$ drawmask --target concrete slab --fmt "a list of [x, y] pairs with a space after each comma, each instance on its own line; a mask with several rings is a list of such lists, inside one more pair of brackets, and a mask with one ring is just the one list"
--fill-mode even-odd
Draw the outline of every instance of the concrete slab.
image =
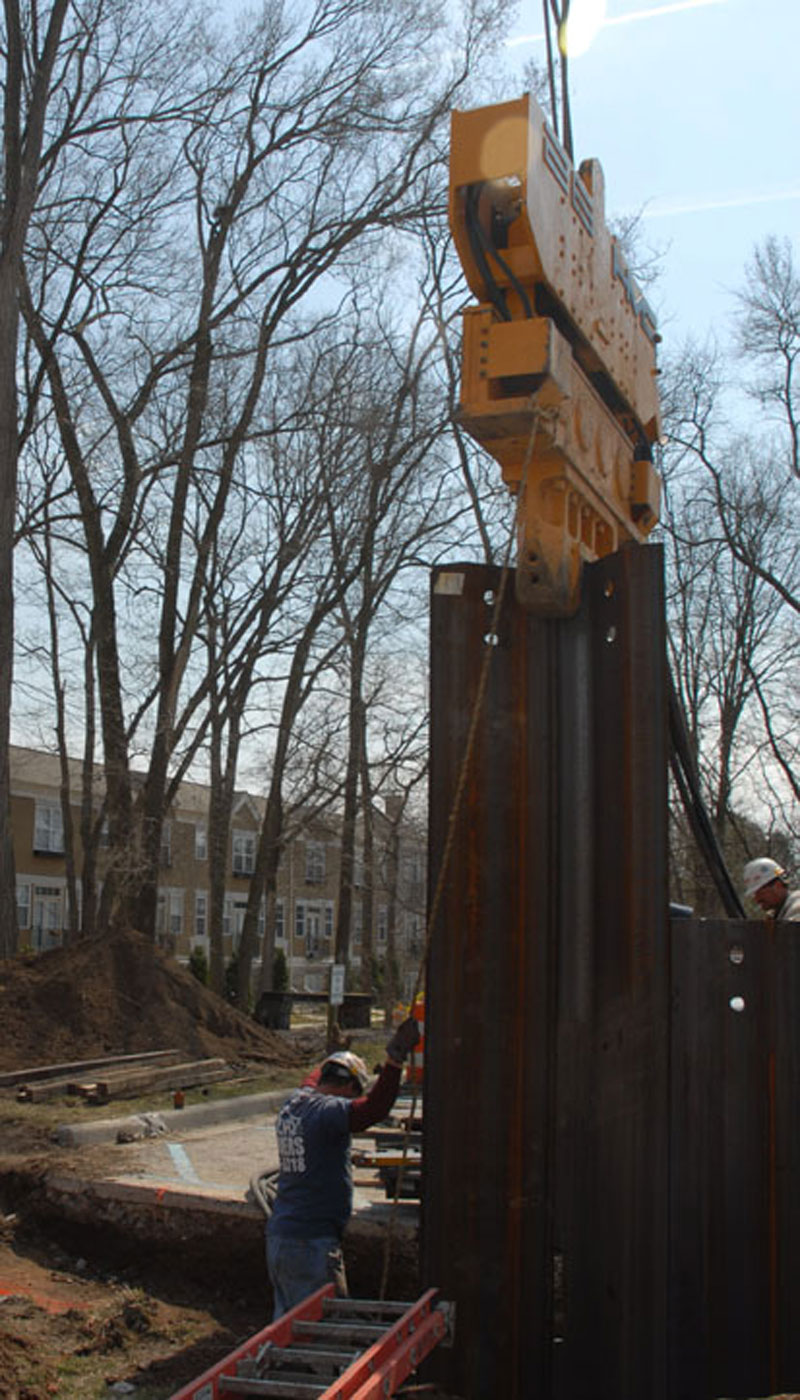
[[[155, 1115], [161, 1122], [155, 1135], [126, 1138], [117, 1135], [138, 1122], [134, 1118], [69, 1126], [69, 1145], [114, 1143], [111, 1153], [104, 1154], [102, 1173], [90, 1180], [51, 1174], [47, 1186], [77, 1207], [78, 1195], [91, 1196], [96, 1204], [115, 1202], [126, 1211], [137, 1205], [147, 1209], [209, 1213], [262, 1220], [264, 1216], [249, 1191], [251, 1178], [278, 1167], [277, 1145], [274, 1128], [276, 1112], [287, 1095], [283, 1091]], [[355, 1169], [353, 1224], [385, 1225], [390, 1219], [403, 1234], [417, 1231], [419, 1210], [417, 1201], [401, 1201], [394, 1207], [372, 1171]], [[353, 1147], [372, 1148], [371, 1139], [355, 1137]], [[244, 1116], [231, 1117], [236, 1105], [244, 1109]], [[110, 1155], [118, 1164], [109, 1168]]]

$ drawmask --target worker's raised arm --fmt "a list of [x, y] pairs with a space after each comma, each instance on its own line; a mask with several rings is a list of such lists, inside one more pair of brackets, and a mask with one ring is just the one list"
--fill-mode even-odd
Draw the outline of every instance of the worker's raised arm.
[[350, 1101], [350, 1132], [360, 1132], [380, 1121], [388, 1114], [395, 1101], [399, 1088], [403, 1063], [420, 1039], [419, 1027], [414, 1017], [408, 1017], [397, 1029], [387, 1045], [385, 1063], [368, 1094]]

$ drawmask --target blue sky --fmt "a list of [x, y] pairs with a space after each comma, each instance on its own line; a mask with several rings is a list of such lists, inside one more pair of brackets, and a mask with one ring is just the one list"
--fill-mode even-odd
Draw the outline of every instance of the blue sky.
[[[607, 214], [642, 211], [644, 239], [664, 250], [662, 276], [651, 296], [668, 352], [678, 348], [688, 333], [702, 340], [710, 332], [725, 341], [733, 307], [731, 289], [742, 285], [745, 265], [755, 244], [771, 233], [797, 240], [800, 229], [800, 157], [798, 153], [798, 61], [800, 57], [800, 0], [606, 0], [606, 19], [586, 53], [571, 60], [571, 105], [576, 165], [587, 156], [599, 158], [605, 174]], [[512, 63], [545, 59], [540, 0], [523, 0], [507, 54]]]

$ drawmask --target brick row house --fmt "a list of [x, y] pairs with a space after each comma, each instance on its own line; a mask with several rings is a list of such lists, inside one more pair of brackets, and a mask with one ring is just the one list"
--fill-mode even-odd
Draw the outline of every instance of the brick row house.
[[[61, 945], [68, 922], [65, 847], [58, 756], [11, 745], [11, 807], [15, 854], [20, 947], [40, 951]], [[276, 908], [276, 945], [286, 952], [291, 984], [296, 990], [327, 991], [335, 940], [340, 851], [335, 818], [313, 821], [286, 846], [279, 869]], [[208, 814], [209, 789], [202, 784], [183, 782], [163, 829], [156, 933], [158, 941], [185, 964], [196, 947], [209, 954]], [[425, 856], [423, 836], [410, 825], [400, 830], [395, 893], [395, 949], [404, 995], [413, 985], [424, 938], [425, 912]], [[232, 818], [223, 932], [225, 962], [235, 954], [243, 923], [264, 803], [251, 793], [238, 794]], [[373, 953], [380, 961], [387, 951], [392, 899], [386, 881], [388, 862], [378, 857], [373, 875]], [[360, 967], [363, 932], [362, 870], [357, 851], [350, 960], [353, 974]], [[73, 764], [73, 826], [78, 830], [79, 764]], [[378, 812], [375, 828], [387, 836], [389, 827], [386, 815]], [[256, 962], [252, 974], [257, 985], [259, 966]], [[103, 772], [97, 771], [100, 792]], [[80, 870], [79, 837], [76, 858]]]

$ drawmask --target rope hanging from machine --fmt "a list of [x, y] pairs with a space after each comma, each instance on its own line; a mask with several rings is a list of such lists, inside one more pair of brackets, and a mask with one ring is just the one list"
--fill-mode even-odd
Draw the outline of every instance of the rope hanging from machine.
[[[421, 990], [434, 929], [437, 922], [465, 790], [487, 687], [489, 670], [494, 650], [490, 640], [497, 636], [505, 594], [512, 567], [511, 556], [517, 533], [519, 511], [527, 484], [527, 478], [541, 416], [534, 397], [532, 401], [532, 421], [521, 476], [516, 508], [503, 559], [500, 580], [494, 600], [491, 620], [457, 784], [448, 819], [447, 835], [428, 916], [423, 948], [419, 961], [411, 1001], [412, 1007], [416, 1002]], [[385, 1298], [391, 1257], [397, 1206], [401, 1195], [411, 1131], [415, 1118], [418, 1086], [415, 1082], [403, 1138], [402, 1156], [395, 1183], [392, 1209], [385, 1239], [384, 1257], [379, 1299]]]

